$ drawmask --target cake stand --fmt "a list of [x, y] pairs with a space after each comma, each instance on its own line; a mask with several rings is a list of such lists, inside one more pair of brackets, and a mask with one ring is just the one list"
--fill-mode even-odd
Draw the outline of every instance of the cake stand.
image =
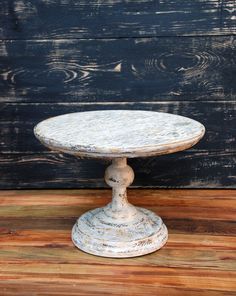
[[127, 199], [126, 189], [133, 182], [134, 174], [132, 169], [127, 163], [127, 158], [144, 157], [167, 154], [187, 149], [194, 145], [203, 137], [206, 128], [200, 123], [186, 117], [166, 113], [135, 110], [104, 110], [98, 111], [79, 112], [53, 117], [39, 123], [34, 129], [35, 136], [48, 148], [80, 157], [103, 158], [112, 160], [111, 165], [105, 170], [105, 182], [112, 187], [112, 201], [106, 206], [88, 211], [77, 220], [72, 230], [72, 239], [75, 246], [84, 251], [95, 255], [107, 257], [132, 257], [147, 254], [158, 250], [166, 243], [168, 236], [167, 228], [160, 217], [149, 210], [130, 204]]

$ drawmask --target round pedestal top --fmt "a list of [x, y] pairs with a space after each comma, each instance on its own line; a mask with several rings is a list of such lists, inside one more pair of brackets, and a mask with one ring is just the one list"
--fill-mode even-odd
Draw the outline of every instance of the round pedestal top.
[[52, 149], [79, 156], [112, 158], [117, 157], [140, 157], [166, 154], [187, 149], [192, 146], [200, 140], [204, 134], [205, 130], [204, 126], [200, 123], [187, 117], [180, 116], [167, 113], [135, 110], [103, 110], [101, 111], [96, 111], [80, 112], [62, 115], [50, 118], [41, 122], [34, 128], [34, 132], [37, 138], [46, 146]]

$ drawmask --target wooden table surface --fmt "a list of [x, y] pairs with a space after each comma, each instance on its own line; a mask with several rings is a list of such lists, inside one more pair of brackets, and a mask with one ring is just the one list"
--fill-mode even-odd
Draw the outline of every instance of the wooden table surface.
[[185, 296], [198, 295], [205, 296], [236, 295], [236, 191], [230, 190], [159, 190], [129, 189], [129, 199], [133, 204], [145, 207], [152, 210], [161, 216], [169, 229], [169, 240], [164, 248], [154, 253], [141, 257], [125, 259], [114, 259], [98, 257], [84, 253], [74, 247], [70, 239], [71, 229], [77, 217], [89, 209], [104, 205], [110, 200], [111, 190], [94, 190], [0, 191], [0, 295], [67, 295], [178, 295]]

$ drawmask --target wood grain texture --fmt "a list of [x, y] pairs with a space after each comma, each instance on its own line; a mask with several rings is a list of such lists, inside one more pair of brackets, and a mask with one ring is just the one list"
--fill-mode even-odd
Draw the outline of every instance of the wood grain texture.
[[[169, 229], [169, 240], [166, 246], [159, 251], [139, 258], [119, 259], [103, 258], [89, 255], [80, 251], [73, 246], [70, 237], [71, 228], [77, 216], [94, 207], [102, 206], [110, 200], [110, 190], [96, 190], [10, 191], [0, 191], [0, 209], [1, 213], [0, 226], [0, 280], [1, 296], [17, 295], [85, 295], [145, 295], [191, 295], [229, 296], [236, 295], [236, 261], [235, 254], [236, 248], [235, 229], [225, 227], [225, 222], [235, 224], [236, 194], [234, 190], [135, 190], [129, 189], [129, 200], [137, 206], [144, 206], [162, 216]], [[202, 227], [204, 221], [208, 222]]]
[[161, 36], [223, 34], [227, 34], [235, 32], [235, 0], [229, 0], [225, 1], [211, 0], [202, 1], [198, 0], [191, 1], [185, 0], [181, 1], [175, 0], [167, 1], [141, 0], [128, 0], [124, 2], [120, 0], [102, 1], [72, 1], [66, 0], [57, 2], [53, 0], [43, 1], [2, 0], [0, 12], [1, 27], [0, 36], [2, 38], [24, 39], [41, 38], [93, 38], [108, 37]]
[[205, 129], [203, 125], [195, 120], [185, 117], [168, 113], [139, 110], [99, 110], [93, 111], [68, 113], [60, 116], [56, 116], [42, 121], [34, 127], [34, 134], [41, 143], [50, 149], [80, 157], [103, 158], [113, 159], [114, 158], [131, 158], [155, 156], [172, 153], [179, 151], [185, 150], [195, 145], [205, 135]]
[[207, 127], [205, 136], [195, 148], [202, 151], [219, 151], [230, 152], [236, 150], [236, 140], [235, 135], [236, 115], [235, 102], [228, 101], [220, 102], [215, 101], [195, 102], [167, 102], [158, 101], [154, 102], [145, 102], [139, 103], [135, 102], [121, 103], [98, 103], [54, 103], [20, 103], [5, 103], [1, 104], [0, 132], [2, 137], [1, 148], [1, 153], [17, 153], [21, 152], [28, 153], [48, 152], [47, 148], [43, 147], [33, 135], [33, 129], [36, 124], [47, 118], [68, 113], [97, 110], [118, 110], [116, 109], [124, 110], [128, 109], [167, 112], [184, 116], [189, 117], [200, 122]]
[[[236, 7], [235, 0], [181, 0], [160, 1], [148, 0], [71, 1], [67, 0], [60, 1], [48, 0], [41, 1], [13, 0], [2, 0], [0, 4], [0, 143], [0, 188], [56, 188], [95, 187], [104, 186], [103, 179], [104, 163], [84, 161], [46, 151], [33, 136], [32, 129], [33, 125], [48, 117], [70, 112], [106, 109], [139, 109], [168, 112], [191, 117], [206, 124], [207, 136], [195, 149], [183, 154], [146, 160], [136, 160], [131, 164], [136, 172], [135, 186], [180, 187], [235, 187], [236, 170], [235, 115], [236, 85], [235, 81], [236, 65], [235, 59]], [[231, 230], [231, 225], [227, 224], [226, 228]]]
[[134, 177], [134, 173], [131, 167], [127, 163], [127, 158], [112, 158], [112, 164], [108, 166], [105, 172], [105, 181], [112, 189], [111, 201], [107, 205], [90, 210], [78, 218], [72, 229], [71, 237], [75, 246], [87, 253], [99, 256], [113, 258], [130, 258], [148, 254], [158, 250], [164, 246], [168, 239], [168, 231], [162, 219], [152, 211], [142, 207], [137, 207], [130, 203], [127, 197], [127, 188], [132, 184]]
[[[235, 167], [236, 161], [235, 152], [203, 151], [186, 151], [176, 154], [151, 158], [130, 160], [129, 162], [135, 171], [135, 183], [131, 186], [138, 187], [150, 187], [148, 186], [160, 187], [181, 188], [185, 187], [190, 188], [235, 188]], [[104, 174], [104, 170], [108, 163], [100, 160], [99, 161], [80, 159], [56, 153], [20, 153], [2, 154], [0, 158], [1, 168], [1, 189], [22, 188], [91, 188], [106, 187], [103, 178]]]
[[0, 184], [1, 188], [42, 188], [46, 186], [51, 188], [101, 187], [105, 186], [103, 179], [104, 171], [108, 163], [103, 161], [80, 159], [65, 155], [51, 152], [41, 145], [33, 135], [33, 128], [36, 123], [49, 117], [69, 112], [105, 109], [140, 109], [174, 113], [189, 116], [203, 123], [207, 128], [206, 134], [200, 143], [191, 149], [181, 153], [153, 158], [130, 160], [130, 164], [134, 168], [135, 174], [134, 186], [183, 187], [208, 187], [215, 188], [230, 187], [235, 188], [236, 145], [234, 128], [236, 124], [235, 102], [212, 102], [199, 102], [196, 106], [195, 102], [165, 102], [116, 104], [112, 103], [88, 104], [76, 103], [50, 104], [4, 103], [1, 110], [2, 116], [0, 123], [0, 130], [2, 134], [2, 141], [0, 161], [0, 171], [1, 175]]
[[1, 41], [0, 46], [0, 85], [1, 91], [0, 98], [1, 102], [55, 102], [59, 103], [72, 102], [122, 102], [133, 101], [137, 102], [148, 101], [178, 101], [235, 100], [236, 87], [235, 78], [236, 60], [235, 50], [236, 41], [234, 36], [216, 37], [203, 37], [141, 38], [89, 40], [43, 40]]

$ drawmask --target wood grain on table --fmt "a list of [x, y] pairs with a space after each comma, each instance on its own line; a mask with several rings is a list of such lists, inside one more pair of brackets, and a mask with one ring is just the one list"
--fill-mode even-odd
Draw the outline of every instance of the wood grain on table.
[[128, 193], [130, 201], [135, 205], [142, 206], [152, 210], [161, 216], [169, 229], [169, 240], [165, 247], [159, 251], [145, 256], [129, 259], [114, 259], [98, 257], [87, 254], [75, 248], [70, 239], [71, 229], [77, 217], [89, 209], [104, 205], [110, 200], [111, 190], [42, 190], [0, 191], [0, 294], [5, 296], [16, 295], [142, 295], [211, 295], [221, 296], [236, 295], [236, 225], [235, 221], [236, 213], [236, 190], [138, 190], [130, 189]]

